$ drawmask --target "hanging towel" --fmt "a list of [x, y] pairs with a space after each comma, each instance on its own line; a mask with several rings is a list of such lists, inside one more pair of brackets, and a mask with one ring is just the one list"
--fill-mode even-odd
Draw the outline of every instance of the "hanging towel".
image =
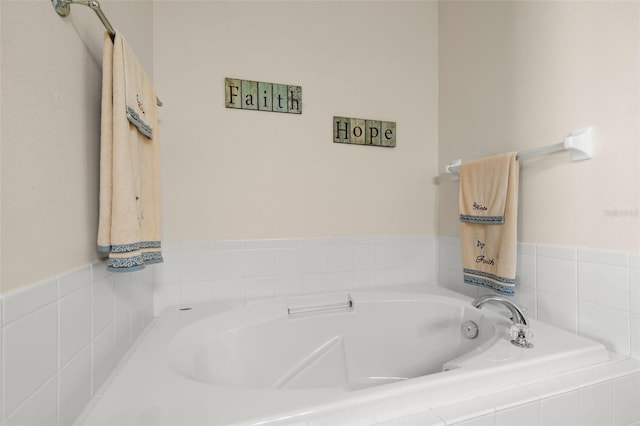
[[515, 151], [465, 163], [460, 167], [460, 193], [459, 198], [462, 259], [464, 278], [465, 283], [489, 288], [506, 295], [514, 295], [517, 254], [517, 211], [519, 170]]
[[109, 254], [108, 269], [112, 271], [133, 271], [141, 269], [147, 264], [162, 262], [161, 245], [161, 207], [159, 169], [158, 128], [156, 93], [151, 81], [122, 36], [117, 31], [113, 42], [107, 33], [104, 39], [101, 128], [100, 189], [98, 249]]

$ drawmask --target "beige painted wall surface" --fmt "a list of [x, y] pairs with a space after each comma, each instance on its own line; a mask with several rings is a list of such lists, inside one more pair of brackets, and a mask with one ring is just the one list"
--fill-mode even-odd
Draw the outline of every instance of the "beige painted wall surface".
[[[437, 171], [437, 2], [417, 2], [163, 1], [155, 3], [155, 68], [157, 87], [165, 102], [161, 124], [165, 240], [196, 240], [436, 233], [436, 188], [432, 180]], [[303, 115], [224, 109], [224, 77], [302, 85]], [[397, 121], [397, 147], [393, 149], [336, 144], [332, 143], [332, 116]]]
[[[0, 150], [1, 168], [0, 259], [0, 292], [4, 293], [89, 263], [97, 258], [95, 243], [97, 227], [100, 97], [103, 26], [88, 7], [73, 5], [69, 18], [61, 18], [54, 11], [49, 1], [1, 0], [0, 4], [1, 16], [1, 116]], [[130, 1], [126, 2], [104, 2], [103, 9], [115, 27], [122, 31], [149, 71], [152, 66], [152, 29], [153, 3], [149, 1]]]
[[[516, 151], [561, 142], [574, 127], [594, 126], [595, 158], [586, 162], [572, 163], [567, 152], [521, 161], [519, 241], [619, 250], [637, 251], [640, 246], [639, 187], [640, 141], [639, 40], [639, 2], [455, 2], [439, 3], [439, 52], [440, 86], [439, 122], [439, 169], [442, 173], [446, 164], [455, 159], [469, 160], [506, 151]], [[458, 185], [443, 175], [439, 181], [439, 234], [458, 235], [457, 207]]]

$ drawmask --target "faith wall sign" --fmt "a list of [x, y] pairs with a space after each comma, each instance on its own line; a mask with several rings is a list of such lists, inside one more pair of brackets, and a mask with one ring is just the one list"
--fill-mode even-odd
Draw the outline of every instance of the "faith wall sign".
[[230, 78], [225, 78], [225, 104], [226, 108], [277, 112], [298, 114], [302, 114], [302, 90], [300, 86], [253, 81]]
[[333, 116], [333, 138], [334, 143], [354, 144], [387, 147], [396, 147], [396, 124], [395, 122]]

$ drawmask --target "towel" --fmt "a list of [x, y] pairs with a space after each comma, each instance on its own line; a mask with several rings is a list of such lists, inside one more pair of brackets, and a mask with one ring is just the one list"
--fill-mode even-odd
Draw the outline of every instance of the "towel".
[[515, 152], [511, 152], [461, 164], [460, 172], [460, 193], [459, 198], [462, 260], [465, 283], [489, 288], [504, 295], [514, 295], [517, 255], [517, 212], [519, 169]]
[[117, 31], [113, 42], [107, 33], [104, 39], [101, 126], [100, 189], [98, 240], [98, 250], [109, 253], [108, 270], [122, 272], [140, 270], [147, 264], [162, 262], [161, 245], [161, 210], [159, 164], [157, 104], [155, 90], [149, 78], [122, 36]]

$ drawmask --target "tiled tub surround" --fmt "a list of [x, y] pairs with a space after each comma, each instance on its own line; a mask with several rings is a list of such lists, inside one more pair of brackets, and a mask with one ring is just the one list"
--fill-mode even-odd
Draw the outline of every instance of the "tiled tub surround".
[[[607, 363], [566, 374], [520, 383], [513, 387], [498, 389], [488, 384], [485, 390], [477, 392], [472, 396], [467, 394], [448, 404], [438, 404], [398, 417], [389, 418], [385, 416], [359, 423], [363, 425], [390, 426], [573, 426], [640, 426], [640, 408], [637, 403], [640, 398], [640, 374], [638, 370], [640, 363], [636, 360], [612, 354], [613, 359]], [[331, 425], [333, 419], [329, 418], [322, 422], [309, 422], [308, 426]]]
[[17, 425], [71, 425], [91, 398], [96, 396], [119, 361], [153, 318], [152, 268], [129, 274], [113, 274], [107, 271], [105, 263], [97, 262], [5, 295], [1, 298], [0, 335], [2, 344], [1, 359], [2, 369], [0, 379], [1, 384], [0, 424], [4, 426]]
[[353, 289], [395, 284], [425, 283], [435, 285], [437, 280], [437, 236], [412, 236], [346, 237], [304, 239], [174, 242], [163, 243], [164, 263], [156, 267], [154, 295], [154, 308], [156, 317], [167, 306], [200, 302], [210, 302], [213, 306], [217, 302], [228, 300], [270, 299], [274, 297]]
[[[235, 298], [242, 304], [251, 299], [404, 283], [438, 284], [475, 297], [480, 292], [476, 288], [460, 284], [459, 239], [429, 236], [340, 238], [206, 242], [176, 242], [163, 244], [166, 262], [130, 275], [108, 273], [100, 262], [2, 296], [0, 300], [1, 387], [0, 424], [69, 424], [92, 397], [100, 396], [100, 388], [121, 357], [151, 319], [153, 309], [158, 312], [168, 305], [208, 301], [213, 308]], [[518, 286], [516, 301], [527, 307], [529, 316], [598, 340], [620, 354], [640, 359], [640, 282], [640, 257], [636, 254], [604, 252], [587, 249], [520, 244]], [[638, 377], [636, 361], [617, 357], [611, 365], [583, 372], [574, 378], [547, 378], [537, 391], [514, 389], [503, 402], [488, 402], [482, 393], [469, 402], [450, 401], [451, 405], [405, 413], [408, 417], [398, 420], [383, 416], [374, 421], [401, 424], [515, 424], [510, 415], [529, 414], [520, 424], [606, 424], [625, 425], [640, 421], [629, 405], [637, 408]], [[590, 407], [616, 422], [590, 421]]]
[[[640, 255], [636, 253], [616, 252], [573, 247], [527, 244], [518, 244], [518, 263], [514, 301], [521, 307], [526, 308], [528, 316], [601, 342], [610, 350], [622, 355], [640, 359]], [[459, 239], [452, 237], [439, 237], [439, 281], [440, 285], [475, 298], [481, 292], [480, 288], [462, 284]]]

